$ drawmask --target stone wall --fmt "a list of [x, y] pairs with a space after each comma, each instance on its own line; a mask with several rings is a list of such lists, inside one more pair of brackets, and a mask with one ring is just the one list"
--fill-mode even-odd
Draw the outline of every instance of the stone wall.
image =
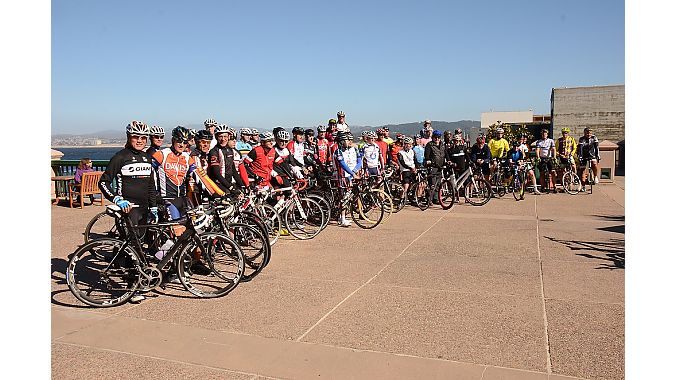
[[585, 127], [592, 128], [599, 141], [608, 140], [617, 143], [624, 140], [625, 114], [625, 85], [620, 85], [583, 87], [569, 88], [554, 88], [551, 95], [552, 121], [554, 132], [554, 137], [559, 137], [561, 128], [566, 127], [571, 128], [571, 135], [577, 139], [582, 135]]

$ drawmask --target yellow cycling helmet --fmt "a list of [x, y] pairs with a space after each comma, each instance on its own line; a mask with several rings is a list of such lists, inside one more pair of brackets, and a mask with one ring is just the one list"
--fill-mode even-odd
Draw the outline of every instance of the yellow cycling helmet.
[[566, 127], [565, 127], [561, 129], [561, 132], [564, 133], [568, 133], [570, 132], [570, 128]]

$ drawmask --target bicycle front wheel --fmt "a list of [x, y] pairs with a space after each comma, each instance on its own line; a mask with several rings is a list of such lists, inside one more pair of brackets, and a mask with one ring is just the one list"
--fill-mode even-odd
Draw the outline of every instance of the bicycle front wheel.
[[366, 192], [355, 195], [351, 201], [350, 208], [350, 214], [353, 221], [360, 227], [364, 229], [371, 229], [376, 227], [382, 221], [385, 211], [385, 207], [378, 196], [373, 192]]
[[179, 279], [185, 288], [194, 295], [201, 298], [212, 298], [224, 296], [233, 290], [240, 282], [244, 273], [245, 261], [243, 251], [233, 239], [222, 233], [207, 233], [196, 235], [194, 239], [199, 239], [204, 251], [195, 240], [188, 242], [178, 255], [179, 259], [177, 265], [177, 272]]
[[429, 186], [424, 182], [420, 182], [415, 185], [414, 191], [415, 199], [417, 205], [420, 210], [424, 211], [430, 207], [431, 198], [429, 190]]
[[384, 206], [385, 213], [383, 218], [383, 222], [387, 220], [392, 214], [396, 210], [393, 199], [382, 189], [372, 189], [371, 191], [375, 193], [380, 199]]
[[475, 206], [480, 206], [486, 204], [490, 199], [492, 195], [492, 191], [491, 184], [483, 178], [472, 178], [465, 184], [464, 189], [465, 200], [469, 203]]
[[245, 269], [241, 281], [249, 281], [257, 275], [268, 263], [270, 259], [270, 248], [266, 241], [267, 237], [256, 227], [245, 223], [232, 223], [228, 225], [228, 233], [243, 251], [245, 263]]
[[566, 193], [573, 195], [575, 195], [579, 193], [581, 189], [581, 182], [577, 174], [571, 171], [567, 171], [563, 176], [562, 181], [562, 185]]
[[281, 234], [282, 226], [282, 221], [280, 215], [274, 207], [264, 203], [257, 206], [256, 211], [261, 218], [266, 228], [268, 235], [269, 241], [271, 246], [275, 244], [278, 240]]
[[302, 240], [312, 239], [321, 231], [324, 224], [325, 214], [320, 205], [314, 200], [307, 198], [299, 198], [298, 203], [292, 202], [287, 209], [285, 215], [285, 225], [291, 235]]
[[115, 218], [105, 211], [103, 211], [94, 216], [87, 225], [84, 232], [84, 242], [87, 243], [93, 240], [104, 238], [121, 238], [121, 235], [117, 227]]
[[113, 307], [127, 302], [139, 286], [138, 258], [132, 248], [127, 245], [122, 240], [111, 238], [102, 238], [85, 244], [76, 250], [69, 260], [66, 272], [66, 281], [71, 292], [79, 300], [88, 305], [96, 307]]
[[446, 180], [441, 182], [439, 186], [438, 192], [438, 196], [440, 204], [443, 210], [447, 210], [451, 208], [454, 204], [455, 198], [455, 192], [453, 187], [450, 181]]
[[525, 179], [523, 173], [518, 173], [513, 175], [512, 186], [512, 193], [515, 200], [523, 200], [525, 193]]
[[394, 210], [395, 214], [405, 207], [406, 200], [406, 195], [404, 192], [403, 186], [401, 184], [394, 182], [388, 183], [390, 194], [389, 194], [392, 199], [394, 206], [395, 206]]

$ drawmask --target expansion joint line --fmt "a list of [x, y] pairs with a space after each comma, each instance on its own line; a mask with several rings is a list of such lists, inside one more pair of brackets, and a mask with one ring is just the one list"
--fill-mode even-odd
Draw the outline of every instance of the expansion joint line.
[[548, 322], [547, 317], [545, 295], [544, 290], [543, 269], [540, 245], [539, 226], [539, 218], [537, 210], [537, 197], [533, 197], [535, 198], [535, 206], [536, 228], [536, 243], [538, 255], [539, 269], [540, 288], [542, 305], [544, 328], [544, 333], [546, 349], [547, 369], [547, 374], [552, 374], [551, 353], [550, 348], [548, 328]]
[[381, 269], [373, 276], [342, 300], [299, 337], [295, 340], [299, 342], [306, 336], [316, 327], [322, 322], [331, 314], [350, 298], [360, 290], [370, 283], [386, 269], [395, 261], [412, 245], [442, 220], [449, 213], [444, 213], [439, 219], [412, 241], [394, 258], [390, 261]]

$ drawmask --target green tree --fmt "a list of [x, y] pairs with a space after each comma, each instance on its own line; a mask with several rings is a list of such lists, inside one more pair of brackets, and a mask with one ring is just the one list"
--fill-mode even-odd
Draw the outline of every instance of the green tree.
[[525, 124], [509, 123], [503, 123], [500, 121], [495, 122], [497, 123], [492, 124], [488, 127], [487, 136], [487, 141], [491, 139], [497, 137], [495, 132], [499, 127], [503, 128], [504, 132], [503, 136], [510, 144], [518, 138], [522, 134], [526, 135], [528, 143], [532, 142], [534, 137], [529, 131]]

